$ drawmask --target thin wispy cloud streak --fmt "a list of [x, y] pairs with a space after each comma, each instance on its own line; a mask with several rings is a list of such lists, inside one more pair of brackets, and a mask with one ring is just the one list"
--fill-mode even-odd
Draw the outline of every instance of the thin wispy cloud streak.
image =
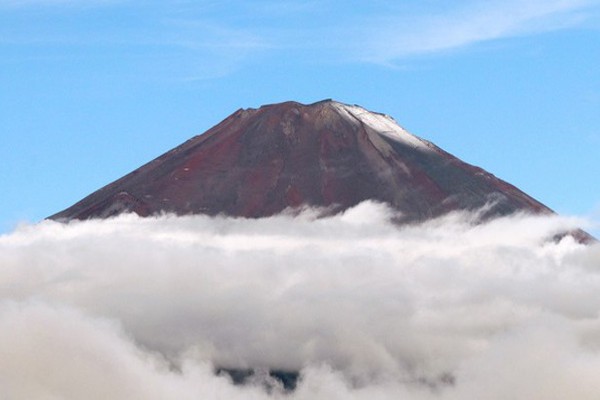
[[[281, 57], [296, 63], [316, 62], [369, 63], [392, 65], [397, 61], [426, 54], [433, 55], [466, 48], [486, 42], [584, 26], [590, 16], [597, 14], [600, 3], [596, 0], [556, 0], [464, 1], [445, 6], [437, 12], [433, 9], [425, 11], [383, 2], [370, 7], [358, 7], [355, 12], [341, 13], [339, 9], [347, 5], [335, 1], [322, 3], [298, 1], [283, 3], [274, 8], [269, 0], [231, 9], [225, 4], [205, 2], [196, 3], [184, 1], [167, 4], [144, 4], [134, 1], [100, 1], [92, 2], [52, 1], [0, 2], [0, 7], [21, 10], [31, 10], [41, 6], [70, 9], [85, 6], [91, 15], [109, 5], [111, 12], [139, 9], [144, 18], [125, 27], [118, 25], [109, 30], [93, 28], [84, 34], [72, 35], [62, 22], [54, 24], [44, 21], [38, 31], [44, 34], [37, 36], [28, 31], [20, 32], [4, 32], [2, 42], [7, 43], [50, 43], [68, 46], [86, 46], [91, 50], [100, 46], [130, 47], [138, 52], [165, 54], [165, 63], [159, 63], [156, 72], [172, 69], [171, 75], [189, 79], [195, 77], [200, 79], [227, 75], [243, 67], [257, 57]], [[307, 14], [314, 14], [313, 22], [306, 24]]]
[[473, 1], [460, 3], [455, 7], [444, 12], [426, 15], [392, 15], [375, 17], [358, 30], [358, 37], [353, 42], [360, 45], [354, 49], [358, 59], [383, 63], [416, 55], [437, 53], [466, 48], [483, 42], [536, 34], [577, 27], [585, 22], [591, 12], [599, 3], [594, 0], [556, 0], [546, 1], [512, 0], [487, 2]]
[[[600, 247], [580, 245], [569, 237], [555, 243], [548, 238], [582, 224], [581, 219], [519, 215], [473, 226], [470, 214], [454, 214], [424, 224], [399, 228], [388, 221], [394, 213], [382, 205], [366, 202], [338, 216], [320, 219], [310, 209], [298, 216], [284, 215], [255, 220], [203, 216], [142, 218], [130, 215], [102, 221], [23, 225], [0, 240], [0, 398], [171, 399], [214, 398], [367, 399], [378, 398], [451, 399], [484, 397], [491, 399], [594, 399], [600, 391], [596, 377], [600, 362], [600, 269]], [[227, 376], [214, 375], [215, 367], [301, 371], [297, 390], [285, 395], [278, 387], [266, 391], [260, 378], [246, 386], [234, 386]]]
[[0, 8], [4, 8], [21, 9], [33, 7], [54, 8], [62, 8], [66, 7], [71, 8], [80, 8], [99, 7], [127, 3], [130, 1], [126, 0], [0, 0]]
[[[0, 2], [0, 8], [31, 20], [36, 26], [36, 30], [26, 29], [19, 25], [3, 30], [0, 26], [0, 44], [7, 45], [22, 52], [31, 52], [33, 57], [43, 57], [49, 53], [68, 62], [76, 55], [79, 60], [93, 59], [95, 63], [109, 63], [118, 70], [120, 65], [126, 66], [124, 73], [132, 69], [136, 70], [138, 79], [180, 81], [218, 78], [236, 71], [248, 61], [270, 49], [272, 44], [270, 39], [261, 35], [254, 27], [241, 24], [222, 16], [224, 5], [207, 2], [144, 3], [136, 1], [100, 1], [94, 2], [72, 1], [32, 1], [22, 3]], [[125, 25], [118, 22], [133, 10], [139, 17]], [[82, 30], [81, 25], [89, 21], [89, 27]], [[39, 10], [50, 10], [46, 14]], [[40, 49], [46, 49], [41, 56]]]

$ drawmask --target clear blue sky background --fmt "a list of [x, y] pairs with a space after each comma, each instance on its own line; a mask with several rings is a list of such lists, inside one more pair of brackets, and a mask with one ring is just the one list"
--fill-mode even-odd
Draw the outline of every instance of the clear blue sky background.
[[258, 0], [252, 1], [0, 0], [0, 232], [10, 231], [18, 221], [37, 221], [63, 208], [222, 120], [236, 109], [289, 100], [311, 103], [328, 97], [392, 115], [404, 128], [433, 142], [466, 161], [482, 167], [517, 186], [562, 214], [599, 217], [600, 205], [600, 0], [502, 0], [310, 1]]

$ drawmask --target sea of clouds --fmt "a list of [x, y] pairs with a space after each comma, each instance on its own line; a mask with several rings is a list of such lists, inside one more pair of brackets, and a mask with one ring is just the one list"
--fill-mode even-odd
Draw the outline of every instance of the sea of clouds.
[[[129, 214], [108, 220], [62, 223], [50, 221], [20, 226], [12, 233], [0, 236], [0, 398], [8, 400], [27, 399], [109, 399], [113, 400], [194, 399], [514, 399], [599, 399], [600, 389], [600, 244], [584, 246], [568, 236], [557, 242], [548, 239], [586, 222], [557, 216], [510, 216], [474, 226], [472, 214], [457, 213], [419, 225], [399, 227], [389, 223], [392, 212], [383, 205], [366, 202], [340, 215], [318, 219], [315, 211], [254, 220], [204, 216], [140, 218]], [[286, 392], [276, 386], [267, 390], [259, 378], [247, 385], [234, 385], [226, 374], [216, 375], [215, 368], [301, 371], [296, 391]]]

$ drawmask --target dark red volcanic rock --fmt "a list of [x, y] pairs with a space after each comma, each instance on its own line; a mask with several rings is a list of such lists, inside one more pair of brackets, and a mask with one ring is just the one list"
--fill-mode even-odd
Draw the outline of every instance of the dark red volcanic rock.
[[69, 208], [50, 217], [57, 220], [103, 218], [125, 212], [134, 212], [143, 216], [164, 212], [180, 214], [223, 214], [247, 217], [261, 217], [304, 205], [326, 207], [332, 214], [368, 199], [385, 202], [401, 212], [403, 222], [424, 220], [455, 210], [474, 210], [488, 205], [486, 216], [504, 215], [519, 211], [538, 213], [551, 213], [550, 209], [516, 188], [480, 168], [465, 163], [429, 142], [412, 135], [400, 128], [390, 117], [333, 101], [327, 100], [308, 105], [291, 102], [264, 106], [258, 109], [239, 110], [205, 133], [191, 139], [120, 179], [93, 193]]

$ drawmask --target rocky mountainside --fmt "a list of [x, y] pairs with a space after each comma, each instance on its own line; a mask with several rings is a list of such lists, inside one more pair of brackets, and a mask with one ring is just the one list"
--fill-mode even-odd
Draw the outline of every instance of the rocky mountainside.
[[307, 105], [291, 102], [263, 106], [257, 109], [240, 109], [206, 132], [191, 139], [127, 175], [91, 194], [72, 206], [50, 217], [57, 220], [104, 218], [124, 212], [134, 212], [142, 216], [165, 212], [180, 214], [220, 214], [248, 217], [262, 217], [305, 205], [323, 207], [329, 213], [335, 213], [368, 199], [386, 202], [401, 213], [400, 222], [419, 221], [438, 216], [453, 210], [473, 210], [487, 206], [484, 217], [509, 214], [518, 211], [537, 213], [552, 213], [550, 209], [510, 184], [477, 167], [465, 163], [431, 143], [407, 132], [388, 116], [370, 111], [358, 106], [327, 100]]

